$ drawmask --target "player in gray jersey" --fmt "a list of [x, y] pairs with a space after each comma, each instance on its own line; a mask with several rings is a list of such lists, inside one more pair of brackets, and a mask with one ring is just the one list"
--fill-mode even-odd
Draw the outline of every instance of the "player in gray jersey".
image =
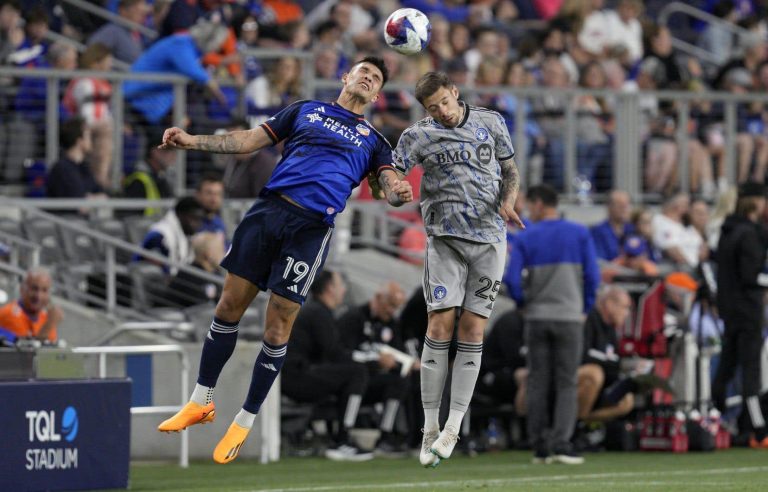
[[[519, 174], [513, 158], [514, 152], [502, 115], [488, 109], [470, 106], [458, 99], [458, 90], [444, 73], [430, 72], [421, 77], [416, 86], [416, 96], [430, 116], [404, 130], [394, 154], [395, 165], [403, 174], [419, 163], [425, 169], [421, 185], [421, 209], [428, 237], [423, 286], [429, 313], [428, 327], [421, 359], [421, 389], [425, 418], [424, 433], [420, 461], [422, 465], [434, 467], [451, 454], [458, 439], [458, 432], [472, 396], [480, 367], [483, 334], [501, 282], [506, 254], [506, 222], [510, 221], [522, 228], [522, 223], [513, 209], [519, 186]], [[448, 349], [453, 333], [457, 308], [461, 311], [458, 326], [458, 349], [452, 372], [450, 412], [443, 430], [439, 429], [438, 414], [448, 369]]]

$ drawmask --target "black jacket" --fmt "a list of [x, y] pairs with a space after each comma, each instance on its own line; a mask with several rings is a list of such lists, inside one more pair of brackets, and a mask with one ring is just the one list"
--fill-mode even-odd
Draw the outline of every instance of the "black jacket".
[[763, 290], [757, 283], [757, 277], [764, 267], [766, 258], [766, 240], [763, 228], [744, 217], [736, 215], [729, 215], [724, 222], [717, 250], [717, 303], [720, 315], [726, 320], [741, 320], [759, 328], [763, 316], [762, 307]]
[[483, 354], [481, 361], [481, 375], [488, 373], [503, 373], [514, 374], [515, 370], [526, 366], [527, 360], [527, 350], [524, 339], [524, 321], [520, 310], [510, 310], [499, 317], [494, 324], [484, 343]]
[[317, 300], [310, 300], [300, 310], [293, 326], [285, 364], [283, 371], [308, 371], [312, 365], [319, 364], [351, 361], [351, 352], [340, 343], [338, 331], [333, 313], [327, 306]]
[[605, 378], [604, 387], [608, 386], [618, 379], [620, 369], [618, 351], [618, 340], [616, 329], [612, 326], [606, 324], [603, 320], [597, 308], [593, 308], [588, 314], [584, 327], [584, 334], [582, 364], [596, 364], [602, 367], [604, 372]]

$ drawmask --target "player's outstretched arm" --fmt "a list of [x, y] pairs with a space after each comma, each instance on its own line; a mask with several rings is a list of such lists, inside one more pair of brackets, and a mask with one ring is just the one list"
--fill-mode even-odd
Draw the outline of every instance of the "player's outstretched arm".
[[513, 223], [521, 228], [525, 228], [521, 220], [513, 208], [515, 204], [519, 190], [519, 183], [520, 181], [518, 168], [513, 158], [509, 158], [500, 162], [502, 174], [501, 197], [501, 201], [500, 214], [505, 221]]
[[218, 153], [240, 154], [251, 153], [272, 144], [272, 141], [263, 128], [259, 126], [250, 130], [235, 131], [220, 135], [190, 135], [181, 128], [173, 127], [165, 130], [162, 143], [158, 148], [165, 149], [173, 149], [196, 150]]
[[378, 182], [380, 188], [390, 205], [397, 207], [413, 200], [413, 196], [412, 188], [409, 182], [399, 179], [397, 174], [394, 170], [388, 169], [384, 169], [379, 173]]

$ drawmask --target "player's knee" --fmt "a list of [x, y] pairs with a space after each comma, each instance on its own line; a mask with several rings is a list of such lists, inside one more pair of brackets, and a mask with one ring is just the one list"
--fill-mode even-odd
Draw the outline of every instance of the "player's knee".
[[265, 339], [270, 343], [280, 344], [288, 342], [293, 322], [300, 308], [299, 304], [282, 297], [273, 294], [270, 300], [267, 308], [265, 334]]
[[621, 415], [625, 415], [629, 413], [633, 410], [634, 406], [634, 394], [630, 393], [624, 396], [620, 401], [618, 405]]
[[233, 322], [241, 319], [248, 306], [236, 297], [225, 291], [222, 294], [217, 304], [215, 312], [217, 317], [224, 320]]
[[584, 386], [592, 388], [600, 388], [603, 386], [605, 378], [602, 368], [595, 364], [585, 364], [578, 369], [578, 382], [579, 386]]

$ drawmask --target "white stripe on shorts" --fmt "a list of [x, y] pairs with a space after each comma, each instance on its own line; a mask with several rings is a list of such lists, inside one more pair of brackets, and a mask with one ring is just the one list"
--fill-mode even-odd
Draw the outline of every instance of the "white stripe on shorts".
[[314, 280], [314, 278], [322, 260], [323, 254], [328, 242], [332, 232], [332, 228], [329, 227], [312, 267], [301, 293], [302, 296], [306, 296]]

